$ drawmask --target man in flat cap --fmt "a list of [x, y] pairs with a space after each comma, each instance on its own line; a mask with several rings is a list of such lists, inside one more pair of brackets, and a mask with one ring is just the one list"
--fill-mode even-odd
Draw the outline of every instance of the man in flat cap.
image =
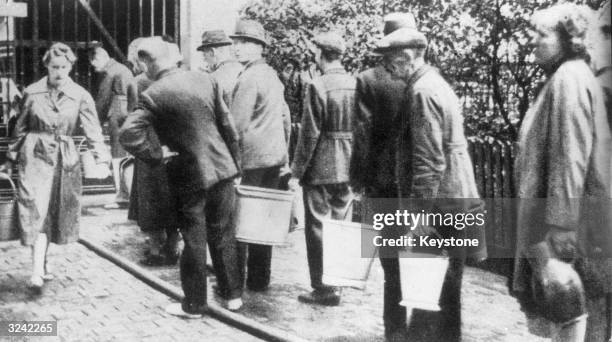
[[[474, 215], [483, 209], [476, 186], [466, 138], [463, 129], [463, 118], [459, 101], [449, 84], [442, 78], [436, 70], [425, 63], [424, 58], [427, 42], [425, 36], [415, 28], [407, 27], [397, 30], [381, 39], [377, 44], [377, 49], [388, 54], [388, 67], [393, 77], [404, 80], [406, 84], [405, 96], [408, 104], [408, 111], [400, 114], [400, 135], [398, 140], [396, 162], [399, 181], [398, 185], [400, 197], [425, 200], [418, 204], [412, 203], [411, 210], [437, 213], [456, 212]], [[471, 248], [459, 247], [447, 249], [450, 259], [440, 298], [440, 326], [435, 333], [441, 334], [442, 341], [460, 341], [461, 310], [460, 299], [463, 269], [466, 258], [472, 258], [478, 262], [486, 258], [486, 246], [483, 230], [475, 226], [468, 229], [458, 230], [451, 226], [424, 227], [417, 235], [438, 235], [444, 238], [475, 238], [479, 240], [478, 247]]]
[[[230, 111], [235, 121], [240, 138], [243, 175], [241, 184], [279, 190], [281, 168], [288, 163], [288, 144], [290, 128], [290, 116], [288, 107], [284, 99], [284, 88], [275, 70], [266, 64], [262, 56], [264, 47], [268, 44], [263, 26], [259, 23], [251, 20], [242, 20], [237, 23], [235, 34], [230, 36], [233, 40], [237, 59], [245, 68], [238, 78], [233, 94]], [[269, 286], [272, 250], [271, 246], [248, 243], [240, 248], [241, 253], [247, 253], [240, 258], [241, 263], [246, 257], [247, 269], [246, 287], [253, 291], [265, 291]]]
[[236, 310], [242, 307], [240, 275], [237, 265], [234, 216], [235, 206], [234, 179], [239, 176], [240, 170], [238, 138], [219, 86], [210, 75], [192, 71], [185, 71], [178, 68], [169, 44], [159, 39], [148, 39], [138, 46], [138, 57], [146, 66], [147, 76], [154, 82], [141, 95], [141, 101], [137, 109], [129, 115], [122, 127], [120, 136], [122, 145], [138, 158], [152, 165], [166, 164], [171, 191], [178, 201], [178, 220], [184, 242], [180, 263], [181, 282], [185, 297], [182, 303], [168, 306], [165, 310], [171, 314], [189, 318], [199, 318], [207, 306], [206, 285], [206, 242], [211, 247], [210, 251], [220, 263], [216, 273], [226, 288], [221, 289], [227, 309]]
[[298, 179], [303, 187], [306, 220], [305, 231], [308, 263], [313, 291], [297, 298], [303, 302], [334, 306], [339, 304], [340, 297], [336, 288], [323, 284], [322, 279], [323, 272], [322, 247], [322, 218], [329, 218], [337, 220], [351, 220], [353, 195], [349, 186], [349, 166], [352, 149], [352, 125], [356, 109], [356, 79], [348, 75], [341, 63], [341, 58], [345, 50], [345, 41], [340, 35], [329, 32], [314, 36], [312, 49], [315, 55], [315, 60], [323, 75], [315, 77], [307, 87], [300, 130], [292, 167], [293, 176]]
[[111, 58], [100, 42], [92, 42], [88, 52], [90, 64], [98, 75], [96, 87], [97, 91], [95, 98], [96, 106], [101, 125], [108, 121], [111, 149], [113, 176], [116, 190], [115, 202], [107, 204], [105, 208], [110, 209], [127, 208], [130, 196], [127, 189], [125, 180], [121, 180], [120, 163], [127, 154], [118, 141], [119, 123], [136, 104], [138, 99], [137, 89], [134, 77], [128, 67]]
[[226, 104], [230, 105], [234, 89], [237, 81], [238, 75], [242, 72], [243, 68], [241, 64], [236, 60], [232, 48], [232, 41], [226, 35], [223, 30], [212, 30], [203, 32], [201, 45], [196, 49], [202, 52], [204, 59], [208, 65], [213, 76], [223, 91], [223, 97]]
[[[354, 147], [350, 171], [352, 184], [357, 188], [363, 190], [367, 198], [399, 198], [398, 181], [395, 164], [396, 142], [398, 136], [397, 121], [401, 112], [406, 110], [405, 93], [406, 84], [403, 80], [392, 77], [388, 70], [390, 54], [386, 51], [380, 51], [383, 60], [381, 65], [364, 71], [357, 76], [357, 92], [358, 104], [357, 117], [354, 124]], [[384, 293], [384, 309], [383, 314], [386, 337], [403, 334], [406, 324], [406, 308], [399, 305], [401, 298], [399, 264], [396, 251], [388, 250], [392, 255], [381, 255], [380, 261], [385, 274]], [[409, 13], [391, 13], [384, 18], [384, 35], [388, 35], [399, 28], [406, 27], [416, 27], [415, 18]], [[381, 231], [385, 238], [399, 238], [402, 234], [401, 230], [395, 227]]]

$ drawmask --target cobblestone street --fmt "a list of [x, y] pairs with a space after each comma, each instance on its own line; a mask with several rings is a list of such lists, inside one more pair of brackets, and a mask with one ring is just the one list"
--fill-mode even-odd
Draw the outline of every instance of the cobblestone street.
[[[2, 341], [37, 340], [44, 341], [259, 341], [252, 336], [209, 317], [196, 320], [182, 320], [164, 313], [164, 307], [173, 301], [169, 298], [153, 289], [120, 268], [77, 243], [65, 246], [50, 245], [49, 262], [55, 279], [45, 285], [43, 296], [34, 299], [29, 295], [26, 286], [30, 270], [30, 250], [21, 246], [18, 241], [0, 242], [0, 320], [57, 320], [59, 337], [31, 337], [27, 338], [7, 337], [0, 337]], [[104, 228], [99, 225], [89, 225], [88, 220], [84, 220], [82, 228], [94, 230]], [[115, 212], [109, 212], [109, 216], [120, 216]]]
[[[344, 289], [340, 307], [325, 307], [303, 304], [297, 301], [297, 294], [310, 291], [303, 230], [290, 233], [288, 246], [275, 248], [272, 266], [272, 285], [266, 293], [253, 293], [246, 291], [244, 296], [245, 306], [240, 313], [259, 322], [310, 340], [327, 341], [383, 341], [382, 304], [383, 273], [378, 260], [374, 264], [366, 290]], [[506, 278], [480, 269], [468, 267], [464, 278], [463, 303], [463, 327], [464, 341], [509, 341], [535, 342], [544, 340], [528, 333], [525, 320], [515, 299], [507, 295]], [[141, 258], [145, 246], [146, 236], [139, 231], [137, 226], [126, 220], [126, 210], [106, 211], [100, 205], [87, 208], [83, 217], [83, 235], [99, 242], [116, 253], [136, 262]], [[178, 267], [155, 267], [146, 269], [176, 286], [180, 286]]]

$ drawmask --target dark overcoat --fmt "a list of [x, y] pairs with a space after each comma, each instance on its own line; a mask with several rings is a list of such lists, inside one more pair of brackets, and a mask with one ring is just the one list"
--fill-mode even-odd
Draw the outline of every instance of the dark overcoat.
[[[132, 186], [132, 190], [130, 194], [130, 206], [128, 214], [129, 219], [136, 220], [139, 227], [144, 231], [150, 231], [163, 230], [169, 227], [176, 227], [177, 222], [176, 213], [176, 202], [171, 193], [165, 164], [152, 165], [145, 162], [140, 159], [136, 158]], [[143, 73], [135, 77], [139, 95], [151, 85], [152, 81]]]
[[392, 78], [389, 72], [383, 66], [378, 66], [360, 73], [357, 77], [357, 94], [358, 104], [356, 121], [354, 125], [354, 147], [351, 170], [351, 179], [361, 187], [365, 188], [367, 195], [371, 197], [397, 197], [397, 184], [395, 162], [395, 153], [397, 149], [397, 139], [399, 132], [397, 119], [401, 112], [407, 109], [405, 93], [406, 85], [404, 81]]
[[[549, 78], [524, 118], [520, 131], [514, 169], [519, 200], [517, 223], [517, 250], [514, 281], [514, 290], [520, 293], [527, 291], [530, 284], [528, 265], [525, 258], [527, 248], [542, 241], [550, 227], [576, 231], [580, 255], [588, 260], [601, 261], [600, 270], [593, 274], [609, 293], [612, 288], [612, 224], [609, 220], [611, 208], [611, 196], [612, 140], [607, 118], [601, 87], [586, 63], [581, 60], [571, 60], [563, 63]], [[589, 289], [593, 285], [588, 282], [584, 284]]]
[[173, 68], [161, 72], [154, 83], [142, 94], [142, 100], [135, 111], [129, 115], [122, 127], [120, 135], [121, 142], [126, 149], [137, 157], [153, 165], [159, 164], [162, 160], [162, 144], [179, 154], [167, 164], [168, 177], [175, 193], [189, 192], [209, 188], [220, 181], [238, 176], [239, 172], [239, 154], [238, 137], [228, 110], [222, 98], [222, 92], [210, 75]]

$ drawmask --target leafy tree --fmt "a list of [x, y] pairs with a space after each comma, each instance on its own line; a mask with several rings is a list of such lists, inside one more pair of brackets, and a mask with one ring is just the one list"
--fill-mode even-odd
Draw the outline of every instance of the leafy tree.
[[[336, 30], [344, 34], [349, 46], [342, 62], [350, 72], [358, 72], [376, 64], [379, 58], [370, 52], [377, 40], [381, 37], [382, 17], [390, 12], [412, 12], [417, 19], [420, 30], [426, 33], [429, 40], [428, 61], [439, 68], [444, 76], [453, 84], [464, 105], [466, 133], [470, 135], [489, 136], [515, 140], [518, 129], [541, 78], [541, 71], [533, 63], [530, 43], [532, 35], [529, 19], [534, 10], [547, 7], [556, 2], [548, 0], [367, 0], [257, 0], [247, 5], [242, 11], [243, 16], [261, 21], [271, 35], [272, 44], [268, 51], [268, 61], [281, 72], [289, 63], [301, 70], [312, 68], [312, 58], [308, 50], [308, 41], [316, 31]], [[597, 8], [603, 0], [574, 1]]]

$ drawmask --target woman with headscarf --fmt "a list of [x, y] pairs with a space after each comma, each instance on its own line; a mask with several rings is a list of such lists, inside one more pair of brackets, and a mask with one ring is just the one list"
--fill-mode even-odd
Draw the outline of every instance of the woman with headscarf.
[[529, 318], [544, 318], [550, 328], [548, 332], [553, 341], [584, 341], [586, 328], [590, 341], [604, 341], [604, 337], [594, 338], [591, 332], [600, 328], [602, 324], [592, 321], [598, 314], [597, 309], [587, 305], [591, 299], [603, 296], [612, 286], [612, 267], [609, 262], [612, 255], [612, 230], [604, 215], [610, 208], [610, 177], [612, 142], [604, 105], [603, 95], [597, 80], [589, 68], [585, 40], [591, 12], [588, 8], [572, 4], [560, 4], [534, 13], [532, 22], [536, 30], [535, 51], [536, 63], [546, 72], [547, 80], [523, 121], [519, 138], [515, 169], [519, 201], [517, 223], [517, 253], [513, 288]]
[[78, 151], [71, 136], [80, 124], [98, 163], [109, 163], [110, 155], [104, 141], [94, 101], [89, 93], [71, 79], [69, 75], [76, 60], [76, 56], [68, 46], [62, 43], [54, 43], [45, 54], [42, 60], [47, 70], [47, 76], [25, 88], [21, 109], [13, 134], [16, 140], [9, 148], [7, 155], [8, 161], [2, 165], [3, 171], [9, 171], [14, 163], [18, 164], [19, 180], [17, 188], [18, 220], [21, 231], [21, 244], [32, 247], [33, 268], [29, 286], [36, 295], [41, 293], [44, 280], [50, 277], [46, 272], [46, 258], [49, 243], [64, 244], [75, 242], [78, 238], [79, 229], [81, 185], [82, 178]]

